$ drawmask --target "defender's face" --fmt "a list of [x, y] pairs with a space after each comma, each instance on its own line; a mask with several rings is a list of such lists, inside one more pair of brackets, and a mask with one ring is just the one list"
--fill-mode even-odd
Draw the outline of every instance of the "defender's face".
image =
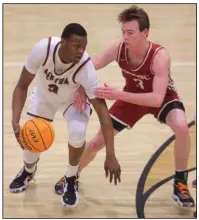
[[140, 32], [139, 28], [139, 24], [137, 20], [133, 20], [128, 22], [122, 23], [122, 27], [123, 39], [127, 47], [134, 47], [138, 46], [144, 41], [145, 41], [148, 35], [148, 29], [146, 29], [141, 32]]
[[74, 63], [78, 63], [82, 57], [85, 51], [87, 44], [87, 38], [86, 36], [82, 36], [72, 35], [71, 37], [67, 39], [63, 39], [62, 42], [62, 46], [66, 52], [66, 53], [73, 64]]

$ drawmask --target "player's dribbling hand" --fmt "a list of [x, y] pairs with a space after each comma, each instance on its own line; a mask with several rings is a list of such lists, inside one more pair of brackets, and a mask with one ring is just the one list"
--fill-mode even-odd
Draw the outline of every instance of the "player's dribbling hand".
[[106, 156], [106, 159], [104, 164], [105, 174], [107, 179], [109, 175], [109, 177], [110, 182], [111, 184], [114, 177], [114, 182], [116, 186], [118, 181], [121, 182], [121, 169], [118, 161], [116, 157], [112, 155], [110, 156]]
[[81, 112], [85, 110], [87, 106], [86, 100], [87, 102], [87, 96], [85, 91], [83, 87], [81, 85], [80, 87], [75, 93], [73, 99], [74, 105], [79, 112]]
[[18, 143], [19, 143], [20, 147], [21, 145], [20, 140], [19, 136], [20, 138], [20, 127], [19, 123], [12, 123], [13, 130]]

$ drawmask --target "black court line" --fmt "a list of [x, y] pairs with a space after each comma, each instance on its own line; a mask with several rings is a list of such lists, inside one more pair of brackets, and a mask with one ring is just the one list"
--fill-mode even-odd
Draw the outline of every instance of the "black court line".
[[[171, 142], [175, 140], [175, 135], [173, 135], [159, 147], [157, 151], [153, 154], [143, 170], [141, 174], [140, 178], [138, 182], [136, 193], [136, 207], [137, 217], [140, 218], [145, 218], [144, 207], [145, 209], [145, 204], [150, 195], [161, 186], [174, 178], [174, 175], [171, 176], [166, 178], [167, 179], [162, 180], [154, 185], [144, 193], [144, 187], [149, 173], [153, 165], [162, 152], [168, 147]], [[193, 126], [196, 123], [193, 121], [189, 123], [188, 126], [189, 127]], [[188, 170], [188, 172], [190, 172], [197, 169], [195, 167]]]

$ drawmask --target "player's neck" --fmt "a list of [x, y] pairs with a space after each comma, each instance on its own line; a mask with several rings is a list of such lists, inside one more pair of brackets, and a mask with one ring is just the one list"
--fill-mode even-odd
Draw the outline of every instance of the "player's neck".
[[61, 50], [61, 46], [58, 50], [58, 54], [59, 58], [60, 59], [62, 63], [67, 64], [71, 63], [71, 61], [67, 56], [64, 52], [63, 54], [62, 48]]
[[146, 54], [149, 48], [150, 43], [149, 41], [145, 41], [145, 42], [134, 48], [129, 48], [128, 52], [131, 58], [132, 55], [133, 57], [136, 56], [138, 58], [143, 58]]

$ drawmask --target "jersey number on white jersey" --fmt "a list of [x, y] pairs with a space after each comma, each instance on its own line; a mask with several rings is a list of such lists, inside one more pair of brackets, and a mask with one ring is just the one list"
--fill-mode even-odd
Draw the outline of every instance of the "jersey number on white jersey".
[[49, 84], [48, 87], [49, 92], [54, 92], [52, 93], [58, 94], [58, 91], [59, 87], [55, 84]]

